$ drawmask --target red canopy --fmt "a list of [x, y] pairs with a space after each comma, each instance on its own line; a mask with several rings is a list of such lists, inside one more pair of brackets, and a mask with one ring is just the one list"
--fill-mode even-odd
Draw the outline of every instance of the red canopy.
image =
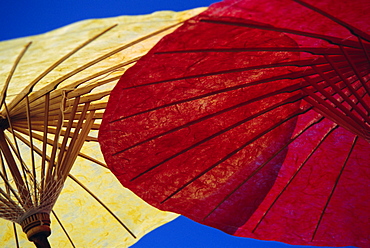
[[99, 139], [108, 166], [122, 183], [149, 203], [161, 209], [180, 213], [198, 222], [218, 228], [233, 235], [286, 242], [292, 244], [342, 246], [348, 244], [367, 248], [370, 244], [370, 182], [370, 118], [369, 63], [370, 3], [366, 0], [354, 1], [315, 0], [308, 3], [295, 0], [247, 1], [226, 0], [211, 6], [207, 11], [188, 21], [180, 28], [160, 41], [147, 55], [125, 73], [111, 95], [100, 132]]

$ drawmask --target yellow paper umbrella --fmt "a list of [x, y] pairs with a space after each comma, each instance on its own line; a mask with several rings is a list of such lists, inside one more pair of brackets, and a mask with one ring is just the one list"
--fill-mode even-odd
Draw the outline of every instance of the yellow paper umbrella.
[[131, 192], [123, 188], [105, 166], [97, 141], [97, 133], [110, 91], [122, 73], [144, 54], [164, 35], [170, 32], [184, 20], [190, 18], [203, 10], [202, 8], [178, 13], [172, 12], [159, 12], [149, 15], [132, 17], [126, 16], [112, 18], [82, 21], [41, 35], [0, 42], [0, 146], [1, 150], [0, 163], [0, 247], [33, 246], [27, 239], [34, 242], [38, 247], [49, 247], [47, 237], [50, 233], [50, 226], [53, 233], [50, 237], [50, 246], [61, 247], [126, 247], [134, 243], [142, 236], [151, 230], [175, 218], [177, 215], [157, 210], [143, 202]]

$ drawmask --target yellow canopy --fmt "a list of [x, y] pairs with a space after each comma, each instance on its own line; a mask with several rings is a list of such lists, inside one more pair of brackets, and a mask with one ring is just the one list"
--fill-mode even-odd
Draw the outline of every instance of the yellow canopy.
[[49, 239], [51, 247], [123, 247], [127, 247], [133, 244], [141, 237], [157, 227], [174, 219], [178, 215], [160, 211], [148, 205], [128, 190], [124, 189], [105, 166], [96, 138], [103, 111], [111, 89], [125, 70], [144, 54], [164, 35], [170, 32], [180, 23], [204, 10], [201, 8], [177, 13], [167, 11], [141, 16], [127, 16], [83, 21], [40, 35], [0, 42], [0, 102], [1, 106], [0, 135], [1, 159], [0, 164], [0, 227], [0, 247], [16, 247], [16, 236], [21, 247], [35, 247], [29, 241], [19, 225], [14, 225], [10, 220], [19, 223], [36, 213], [50, 212], [52, 234]]

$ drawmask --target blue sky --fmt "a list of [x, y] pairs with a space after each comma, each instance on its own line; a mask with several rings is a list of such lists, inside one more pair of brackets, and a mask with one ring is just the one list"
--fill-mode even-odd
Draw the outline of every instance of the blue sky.
[[[83, 19], [111, 17], [122, 15], [129, 15], [146, 14], [161, 10], [173, 10], [177, 11], [189, 9], [197, 7], [208, 6], [216, 0], [139, 0], [70, 0], [56, 1], [36, 0], [24, 0], [8, 1], [2, 0], [0, 11], [0, 41], [15, 38], [43, 33]], [[227, 248], [231, 247], [268, 248], [293, 248], [304, 247], [308, 248], [308, 246], [293, 246], [275, 242], [260, 241], [244, 238], [233, 237], [215, 229], [200, 225], [184, 217], [180, 217], [174, 221], [163, 226], [148, 234], [132, 247], [135, 248], [147, 248], [145, 247], [164, 248], [168, 247], [175, 248]]]

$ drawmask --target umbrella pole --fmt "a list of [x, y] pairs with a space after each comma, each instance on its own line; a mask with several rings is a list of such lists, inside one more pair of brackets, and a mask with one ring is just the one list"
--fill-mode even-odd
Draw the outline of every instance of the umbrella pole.
[[51, 248], [51, 247], [48, 241], [47, 236], [43, 235], [36, 235], [31, 238], [33, 239], [29, 241], [35, 242], [34, 243], [37, 248]]

